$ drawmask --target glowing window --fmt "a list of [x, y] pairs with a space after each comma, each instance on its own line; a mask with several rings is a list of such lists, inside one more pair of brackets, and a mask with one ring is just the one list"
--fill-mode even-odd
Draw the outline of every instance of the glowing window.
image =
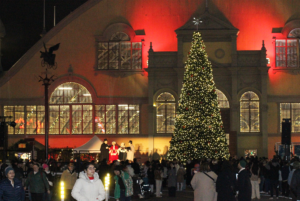
[[101, 70], [113, 69], [114, 70], [121, 69], [125, 70], [136, 69], [142, 69], [142, 42], [130, 42], [130, 37], [126, 33], [120, 32], [116, 32], [111, 36], [111, 40], [108, 42], [99, 42], [97, 50], [98, 60], [98, 69]]
[[260, 131], [259, 102], [259, 98], [256, 93], [252, 92], [253, 91], [249, 91], [244, 93], [241, 97], [240, 102], [240, 131], [243, 132], [258, 132]]
[[175, 100], [174, 96], [170, 93], [166, 92], [162, 92], [157, 98], [156, 102], [157, 102], [156, 112], [157, 118], [156, 116], [157, 128], [157, 133], [173, 133], [175, 124]]
[[49, 110], [49, 134], [93, 134], [93, 111], [92, 98], [90, 92], [83, 86], [77, 83], [72, 82], [68, 82], [58, 86], [51, 95], [49, 103], [50, 103]]
[[281, 129], [282, 124], [281, 124], [283, 119], [291, 119], [291, 132], [294, 133], [300, 132], [300, 103], [280, 103], [280, 132], [282, 131], [282, 127]]
[[230, 108], [228, 99], [227, 98], [224, 93], [217, 89], [216, 90], [217, 97], [218, 101], [218, 104], [219, 108]]
[[299, 60], [299, 51], [298, 53], [299, 45], [299, 39], [277, 39], [275, 44], [276, 46], [276, 67], [300, 67], [298, 66]]
[[8, 134], [24, 134], [25, 132], [25, 115], [24, 106], [4, 106], [4, 116], [10, 116], [13, 118], [6, 120], [9, 121], [15, 121], [16, 125], [15, 128], [8, 126]]

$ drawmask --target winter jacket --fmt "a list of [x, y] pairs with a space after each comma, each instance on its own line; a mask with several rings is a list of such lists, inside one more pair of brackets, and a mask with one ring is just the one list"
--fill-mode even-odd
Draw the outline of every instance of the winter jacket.
[[179, 168], [177, 172], [177, 182], [182, 183], [184, 182], [184, 176], [186, 172], [184, 168]]
[[234, 173], [228, 169], [229, 170], [225, 170], [220, 173], [219, 174], [216, 183], [216, 190], [218, 194], [217, 196], [217, 200], [220, 201], [234, 201], [236, 200], [235, 196], [236, 188], [236, 177]]
[[27, 188], [30, 184], [30, 192], [33, 193], [45, 193], [47, 189], [48, 191], [49, 189], [49, 185], [48, 181], [44, 172], [40, 171], [38, 171], [35, 175], [34, 172], [29, 173], [29, 174], [25, 183], [25, 185]]
[[[216, 181], [218, 176], [212, 171], [204, 173], [203, 172], [199, 172], [195, 174], [191, 182], [191, 184], [194, 190], [194, 201], [217, 201], [217, 194], [215, 184]], [[214, 180], [214, 181], [210, 178], [211, 176]], [[206, 176], [209, 175], [210, 177]]]
[[168, 171], [168, 187], [175, 187], [177, 182], [176, 181], [177, 177], [176, 179], [176, 171], [175, 167], [171, 169]]
[[10, 180], [6, 178], [7, 179], [2, 180], [0, 184], [0, 201], [24, 201], [25, 199], [25, 194], [24, 190], [22, 186], [22, 182], [19, 180], [15, 178], [14, 181], [14, 185], [13, 187]]
[[78, 174], [74, 171], [71, 173], [69, 169], [65, 170], [64, 170], [61, 176], [61, 177], [60, 181], [63, 181], [65, 186], [65, 189], [70, 189], [68, 190], [72, 189], [77, 179]]
[[154, 174], [155, 180], [162, 180], [162, 170], [160, 169], [159, 171], [158, 169], [154, 171]]
[[[125, 186], [125, 196], [128, 197], [132, 196], [133, 194], [133, 182], [131, 177], [127, 172], [119, 171], [121, 172], [120, 176], [121, 177], [123, 182]], [[114, 195], [115, 199], [119, 199], [120, 197], [120, 187], [118, 182], [119, 178], [118, 176], [116, 176], [114, 177], [115, 183], [115, 188]]]
[[293, 194], [296, 195], [297, 195], [297, 200], [300, 200], [300, 169], [298, 169], [294, 171], [290, 187]]
[[279, 179], [279, 172], [280, 168], [279, 164], [273, 163], [271, 163], [270, 168], [270, 180], [273, 180], [278, 181]]
[[285, 181], [288, 179], [289, 174], [290, 170], [289, 172], [289, 166], [285, 166], [287, 165], [283, 166], [281, 170], [282, 174], [282, 180]]
[[247, 170], [243, 170], [238, 173], [238, 183], [237, 187], [239, 192], [238, 195], [238, 200], [249, 201], [251, 201], [251, 198], [252, 188], [250, 180], [248, 171]]
[[53, 189], [54, 177], [51, 173], [52, 172], [47, 172], [49, 173], [45, 172], [48, 182], [48, 183], [51, 182], [52, 182], [52, 187], [49, 183], [49, 187], [51, 191]]
[[147, 172], [148, 178], [149, 185], [150, 184], [154, 184], [155, 183], [154, 176], [154, 172], [153, 168], [149, 168]]
[[102, 182], [99, 178], [99, 177], [98, 173], [94, 173], [94, 180], [90, 180], [85, 172], [80, 172], [79, 177], [79, 179], [77, 179], [75, 184], [73, 188], [71, 193], [72, 197], [78, 201], [101, 201], [105, 199], [105, 190]]

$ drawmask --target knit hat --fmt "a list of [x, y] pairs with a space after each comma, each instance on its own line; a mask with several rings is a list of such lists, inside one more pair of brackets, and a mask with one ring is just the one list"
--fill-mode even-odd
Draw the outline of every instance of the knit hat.
[[48, 168], [46, 167], [50, 167], [48, 165], [44, 163], [42, 166], [43, 169]]
[[241, 167], [245, 168], [246, 166], [246, 161], [242, 160], [241, 159], [239, 163]]
[[14, 169], [10, 166], [9, 166], [5, 168], [5, 174], [6, 176], [9, 172], [9, 171], [13, 170], [14, 172]]

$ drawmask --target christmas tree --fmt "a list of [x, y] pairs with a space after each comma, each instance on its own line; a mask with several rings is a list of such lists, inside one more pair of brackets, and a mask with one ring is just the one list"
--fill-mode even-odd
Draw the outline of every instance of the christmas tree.
[[224, 130], [217, 98], [216, 87], [213, 79], [212, 68], [211, 64], [208, 59], [204, 44], [200, 33], [196, 31], [193, 35], [192, 44], [185, 67], [184, 79], [176, 116], [174, 133], [170, 142], [170, 149], [168, 155], [168, 159], [171, 160], [176, 159], [180, 161], [185, 161], [189, 159], [214, 158], [229, 158], [229, 149], [226, 142]]

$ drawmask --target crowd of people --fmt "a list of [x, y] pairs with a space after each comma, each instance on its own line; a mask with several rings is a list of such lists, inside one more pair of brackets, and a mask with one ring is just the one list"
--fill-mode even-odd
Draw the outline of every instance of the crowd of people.
[[[51, 162], [45, 163], [41, 163], [34, 161], [27, 163], [25, 170], [23, 162], [12, 162], [11, 165], [5, 164], [1, 164], [0, 170], [2, 179], [0, 183], [0, 201], [23, 201], [27, 199], [31, 201], [44, 201], [57, 200], [58, 191], [60, 183], [64, 181], [65, 192], [64, 196], [66, 201], [80, 200], [92, 201], [105, 199], [106, 193], [103, 182], [108, 173], [111, 179], [109, 188], [110, 194], [114, 197], [116, 201], [130, 201], [132, 196], [142, 199], [146, 196], [155, 196], [159, 199], [162, 195], [162, 188], [168, 188], [168, 197], [176, 197], [176, 192], [188, 189], [194, 190], [194, 201], [249, 201], [252, 199], [259, 199], [263, 193], [271, 199], [278, 199], [279, 196], [292, 199], [294, 201], [300, 200], [300, 164], [299, 160], [296, 156], [288, 162], [277, 157], [271, 159], [251, 157], [237, 159], [236, 157], [228, 160], [206, 159], [181, 162], [179, 161], [158, 161], [154, 160], [145, 162], [141, 164], [135, 159], [132, 161], [114, 161], [111, 163], [105, 159], [98, 163], [78, 161], [74, 163], [69, 163], [59, 177], [53, 169]], [[148, 190], [143, 188], [148, 186]]]

